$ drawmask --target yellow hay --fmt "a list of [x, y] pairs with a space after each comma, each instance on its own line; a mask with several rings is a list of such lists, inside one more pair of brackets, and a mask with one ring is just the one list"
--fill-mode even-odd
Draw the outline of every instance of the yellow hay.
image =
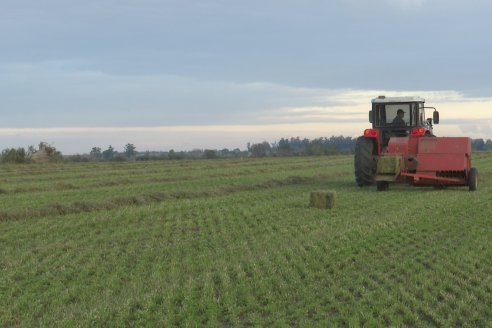
[[310, 206], [322, 209], [330, 209], [334, 207], [335, 205], [336, 192], [335, 191], [327, 190], [318, 190], [316, 191], [312, 191], [310, 195]]

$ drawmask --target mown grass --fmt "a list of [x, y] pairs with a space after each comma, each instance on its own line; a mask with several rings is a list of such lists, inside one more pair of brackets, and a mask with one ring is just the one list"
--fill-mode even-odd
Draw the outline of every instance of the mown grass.
[[[256, 160], [133, 163], [3, 167], [0, 176], [0, 203], [9, 205], [1, 210], [4, 219], [0, 222], [0, 326], [316, 326], [489, 326], [492, 321], [492, 197], [491, 188], [492, 156], [480, 153], [473, 161], [480, 171], [479, 191], [471, 193], [465, 188], [434, 189], [392, 185], [388, 192], [377, 193], [374, 188], [357, 188], [352, 179], [352, 157], [287, 158]], [[331, 189], [337, 191], [337, 204], [333, 210], [320, 210], [308, 207], [310, 190]]]

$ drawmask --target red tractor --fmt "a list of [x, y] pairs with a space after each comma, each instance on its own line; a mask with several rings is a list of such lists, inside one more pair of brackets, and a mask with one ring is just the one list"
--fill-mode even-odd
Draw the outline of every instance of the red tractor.
[[[433, 107], [424, 107], [425, 99], [418, 97], [390, 97], [380, 96], [372, 100], [372, 109], [369, 113], [369, 120], [373, 128], [364, 130], [364, 135], [358, 138], [355, 149], [355, 176], [357, 185], [363, 186], [376, 184], [379, 191], [388, 189], [390, 183], [406, 183], [417, 185], [442, 187], [451, 186], [468, 186], [470, 191], [477, 190], [478, 174], [476, 168], [471, 167], [471, 139], [466, 137], [436, 137], [433, 133], [433, 124], [439, 124], [439, 112]], [[433, 118], [425, 118], [425, 109], [433, 109]]]

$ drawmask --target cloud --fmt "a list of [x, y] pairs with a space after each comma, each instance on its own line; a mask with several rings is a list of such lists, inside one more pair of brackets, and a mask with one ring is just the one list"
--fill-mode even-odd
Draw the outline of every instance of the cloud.
[[487, 119], [471, 120], [465, 120], [457, 120], [456, 125], [459, 129], [464, 135], [469, 136], [473, 138], [477, 138], [492, 139], [492, 118]]
[[410, 8], [419, 7], [423, 5], [426, 1], [427, 0], [385, 0], [386, 3], [392, 6], [394, 6], [399, 8], [406, 9]]
[[336, 135], [357, 136], [369, 125], [367, 115], [371, 107], [371, 99], [379, 95], [394, 96], [421, 96], [427, 100], [427, 105], [437, 107], [441, 114], [441, 125], [434, 127], [438, 135], [465, 136], [491, 138], [492, 97], [472, 97], [459, 90], [399, 90], [302, 87], [265, 81], [243, 82], [208, 80], [193, 77], [164, 74], [117, 74], [91, 68], [88, 60], [47, 60], [36, 63], [0, 63], [0, 89], [2, 93], [1, 105], [9, 115], [3, 116], [0, 127], [0, 148], [34, 145], [42, 140], [56, 143], [65, 153], [86, 152], [92, 147], [110, 144], [122, 146], [128, 142], [136, 143], [140, 150], [148, 149], [237, 148], [243, 148], [247, 142], [273, 141], [283, 137], [315, 137]]
[[380, 8], [381, 6], [405, 10], [412, 9], [417, 9], [425, 5], [429, 0], [342, 0], [345, 2], [353, 6], [366, 6]]
[[258, 116], [287, 106], [327, 106], [341, 102], [334, 98], [339, 91], [324, 89], [294, 87], [264, 82], [239, 83], [235, 82], [206, 81], [188, 77], [168, 75], [133, 75], [110, 74], [98, 71], [84, 69], [84, 63], [75, 61], [52, 61], [35, 64], [13, 64], [0, 66], [0, 73], [4, 78], [0, 83], [0, 88], [4, 91], [3, 104], [12, 113], [1, 122], [2, 126], [32, 127], [67, 126], [131, 126], [205, 124], [217, 124], [258, 123]]
[[[397, 92], [370, 91], [344, 90], [327, 90], [326, 94], [333, 94], [333, 100], [326, 106], [312, 106], [282, 107], [272, 111], [256, 111], [263, 114], [251, 123], [205, 124], [207, 123], [169, 126], [134, 126], [68, 127], [64, 126], [52, 127], [0, 128], [0, 148], [15, 147], [23, 147], [36, 144], [43, 140], [52, 143], [66, 154], [88, 152], [94, 145], [103, 148], [110, 144], [120, 150], [128, 142], [134, 143], [139, 150], [190, 150], [196, 148], [244, 148], [248, 142], [275, 141], [281, 138], [300, 137], [314, 138], [335, 135], [357, 137], [366, 128], [370, 126], [367, 119], [367, 113], [370, 108], [370, 99], [378, 94], [398, 95]], [[437, 105], [428, 98], [429, 105], [435, 105], [441, 113], [441, 121], [439, 125], [435, 125], [434, 130], [438, 136], [466, 136], [474, 138], [492, 138], [492, 99], [470, 99], [452, 91], [447, 91], [442, 94], [437, 92], [420, 93], [421, 97], [432, 95], [443, 101]], [[299, 92], [313, 97], [318, 101], [323, 92], [319, 90], [315, 92]], [[456, 96], [448, 102], [444, 102], [446, 94]], [[254, 88], [264, 89], [262, 84], [255, 84]], [[278, 92], [281, 88], [266, 86], [267, 90], [272, 88]], [[418, 93], [409, 91], [404, 95], [417, 95]], [[340, 99], [349, 99], [348, 104]], [[310, 100], [306, 95], [305, 102]], [[291, 90], [287, 87], [284, 91]]]
[[[489, 93], [491, 47], [486, 41], [491, 22], [487, 17], [491, 5], [483, 1], [365, 0], [305, 1], [235, 1], [213, 0], [166, 1], [146, 0], [65, 1], [55, 0], [40, 1], [26, 0], [22, 1], [3, 1], [0, 5], [0, 36], [3, 46], [0, 55], [0, 62], [29, 61], [34, 62], [60, 60], [85, 61], [87, 70], [125, 76], [137, 75], [182, 76], [204, 80], [240, 82], [265, 81], [280, 84], [329, 88], [382, 89], [455, 89]], [[418, 12], [402, 10], [397, 8], [422, 9]]]
[[[299, 87], [265, 82], [250, 82], [246, 83], [205, 80], [181, 76], [165, 75], [133, 75], [111, 74], [100, 71], [85, 69], [85, 61], [49, 61], [35, 64], [18, 63], [0, 66], [0, 74], [4, 77], [0, 82], [0, 87], [3, 91], [2, 104], [11, 113], [0, 122], [5, 127], [98, 126], [138, 126], [206, 124], [266, 124], [292, 121], [311, 122], [320, 119], [334, 122], [341, 119], [365, 119], [372, 98], [382, 94], [395, 96], [420, 95], [435, 104], [448, 103], [468, 103], [472, 107], [481, 102], [488, 102], [490, 98], [471, 98], [458, 91], [413, 91], [361, 90]], [[358, 118], [349, 113], [360, 112]]]

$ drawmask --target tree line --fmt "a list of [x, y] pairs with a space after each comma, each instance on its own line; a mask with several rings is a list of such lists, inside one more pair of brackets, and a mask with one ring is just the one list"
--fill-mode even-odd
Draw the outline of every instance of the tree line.
[[[120, 152], [110, 145], [105, 149], [95, 146], [88, 153], [72, 155], [64, 155], [53, 146], [45, 142], [40, 142], [37, 148], [32, 145], [26, 148], [6, 148], [0, 154], [0, 163], [41, 163], [74, 162], [116, 161], [183, 160], [229, 158], [291, 156], [315, 156], [353, 153], [357, 138], [338, 136], [333, 136], [329, 138], [323, 137], [311, 139], [297, 137], [293, 138], [283, 138], [272, 143], [265, 141], [258, 143], [247, 143], [247, 150], [241, 150], [237, 148], [230, 150], [226, 148], [222, 149], [196, 149], [189, 151], [176, 151], [172, 149], [168, 151], [137, 151], [137, 146], [128, 142]], [[492, 139], [472, 139], [472, 147], [474, 151], [492, 151]]]
[[472, 139], [472, 149], [478, 151], [492, 151], [492, 140], [490, 139], [486, 139], [486, 140], [479, 138], [481, 139]]
[[3, 163], [15, 163], [19, 164], [24, 163], [50, 163], [63, 162], [64, 158], [61, 152], [57, 151], [55, 147], [46, 142], [39, 142], [38, 149], [31, 145], [27, 147], [27, 150], [23, 148], [8, 148], [3, 150], [0, 154], [0, 161]]
[[171, 160], [189, 160], [204, 159], [227, 158], [238, 158], [250, 156], [247, 151], [242, 151], [237, 148], [233, 150], [225, 149], [218, 150], [210, 149], [196, 149], [189, 151], [176, 151], [172, 149], [168, 151], [137, 151], [137, 150], [134, 144], [128, 143], [122, 152], [117, 151], [110, 145], [107, 149], [103, 150], [99, 147], [93, 147], [89, 153], [64, 156], [67, 162], [82, 162], [105, 161], [112, 161], [116, 162], [125, 161]]
[[248, 144], [248, 151], [252, 157], [281, 156], [305, 156], [330, 155], [353, 152], [354, 148], [355, 148], [356, 138], [337, 136], [333, 136], [329, 138], [322, 137], [310, 140], [306, 138], [301, 139], [300, 137], [292, 138], [283, 138], [271, 144], [265, 141], [265, 142], [253, 144]]
[[[248, 144], [248, 151], [250, 156], [255, 157], [278, 156], [306, 156], [329, 155], [348, 153], [354, 153], [357, 138], [338, 136], [333, 136], [329, 138], [318, 138], [310, 140], [306, 138], [302, 139], [298, 137], [289, 139], [283, 138], [276, 142], [272, 143], [265, 142], [253, 144]], [[473, 151], [492, 151], [492, 139], [472, 139], [471, 143]]]

